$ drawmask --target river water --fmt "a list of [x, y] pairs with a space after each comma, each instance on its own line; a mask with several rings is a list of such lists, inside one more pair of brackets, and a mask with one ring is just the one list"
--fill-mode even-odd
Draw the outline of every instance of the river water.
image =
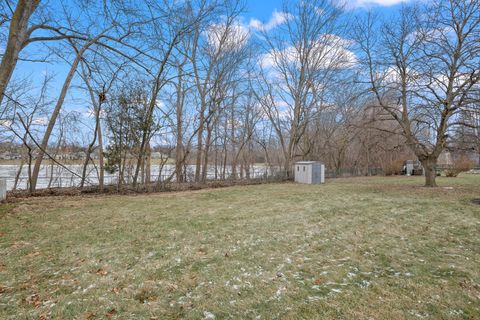
[[[45, 165], [41, 167], [36, 188], [61, 187], [74, 187], [80, 184], [83, 167], [82, 165], [65, 165], [64, 167], [56, 165]], [[7, 190], [13, 190], [15, 182], [15, 177], [19, 169], [19, 165], [0, 165], [0, 178], [4, 178], [7, 182]], [[174, 171], [174, 165], [167, 164], [160, 170], [160, 166], [156, 165], [152, 165], [151, 170], [151, 181], [166, 180]], [[262, 165], [256, 165], [251, 168], [250, 173], [250, 178], [258, 178], [273, 174], [272, 170]], [[98, 184], [98, 176], [96, 167], [92, 165], [88, 165], [87, 172], [86, 185], [94, 185]], [[28, 166], [23, 166], [16, 188], [17, 189], [26, 189], [28, 180]], [[117, 175], [105, 172], [105, 176], [104, 180], [105, 184], [117, 184]], [[216, 171], [213, 166], [208, 169], [208, 179], [213, 179], [220, 178], [220, 172]], [[193, 178], [195, 167], [194, 165], [187, 165], [187, 177]], [[228, 178], [231, 168], [227, 166], [226, 170]], [[132, 171], [129, 176], [133, 175]]]

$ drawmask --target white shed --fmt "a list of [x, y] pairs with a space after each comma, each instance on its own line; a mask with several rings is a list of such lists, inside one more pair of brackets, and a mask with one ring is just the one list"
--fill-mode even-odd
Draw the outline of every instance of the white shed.
[[325, 182], [325, 167], [323, 163], [318, 161], [300, 161], [295, 163], [295, 169], [294, 167], [295, 175], [295, 182], [301, 183], [312, 184], [320, 184]]

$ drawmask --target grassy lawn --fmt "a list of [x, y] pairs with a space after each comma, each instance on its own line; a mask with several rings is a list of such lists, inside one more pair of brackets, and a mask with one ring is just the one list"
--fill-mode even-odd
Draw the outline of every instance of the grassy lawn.
[[480, 176], [464, 175], [458, 178], [441, 178], [437, 189], [422, 188], [422, 177], [362, 178], [328, 180], [325, 185], [272, 184], [186, 192], [132, 196], [32, 198], [18, 203], [0, 206], [0, 319], [230, 319], [480, 319], [480, 206], [469, 203], [472, 198], [480, 198]]

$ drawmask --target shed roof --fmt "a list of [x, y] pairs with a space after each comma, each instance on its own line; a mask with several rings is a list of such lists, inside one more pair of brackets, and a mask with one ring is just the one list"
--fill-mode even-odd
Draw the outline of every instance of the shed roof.
[[297, 164], [301, 165], [316, 164], [322, 164], [322, 162], [318, 161], [299, 161], [294, 164]]

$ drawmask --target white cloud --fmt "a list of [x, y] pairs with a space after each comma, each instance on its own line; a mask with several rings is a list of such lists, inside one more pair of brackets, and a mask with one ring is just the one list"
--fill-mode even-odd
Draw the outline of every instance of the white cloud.
[[289, 104], [285, 101], [279, 98], [275, 98], [272, 102], [268, 97], [264, 97], [266, 104], [258, 103], [255, 106], [258, 111], [267, 111], [265, 112], [260, 112], [263, 120], [269, 120], [268, 112], [274, 117], [278, 117], [278, 120], [287, 120], [293, 117], [293, 112]]
[[274, 66], [275, 65], [275, 61], [274, 57], [279, 54], [278, 50], [272, 50], [269, 52], [261, 55], [259, 59], [259, 65], [263, 68], [270, 68]]
[[247, 42], [250, 36], [250, 33], [247, 27], [239, 23], [235, 23], [228, 26], [224, 24], [214, 24], [209, 27], [206, 33], [207, 40], [210, 46], [215, 50], [219, 50], [222, 45], [222, 51], [226, 52], [243, 47]]
[[11, 127], [13, 123], [11, 120], [1, 119], [0, 120], [0, 126], [3, 127], [7, 128], [11, 128]]
[[354, 7], [363, 7], [371, 5], [388, 6], [390, 6], [398, 4], [403, 2], [407, 2], [410, 0], [349, 0], [349, 4]]
[[164, 109], [166, 105], [164, 101], [160, 99], [157, 99], [156, 102], [156, 106], [160, 109]]
[[46, 117], [38, 117], [40, 118], [36, 118], [32, 120], [32, 125], [39, 125], [44, 126], [48, 124], [48, 118]]
[[250, 28], [255, 29], [261, 31], [268, 31], [286, 22], [287, 21], [292, 19], [293, 17], [292, 15], [284, 12], [280, 12], [275, 10], [272, 15], [268, 22], [264, 23], [256, 19], [251, 19], [249, 23]]
[[[327, 34], [320, 37], [320, 39], [316, 42], [314, 50], [310, 53], [309, 62], [311, 63], [310, 67], [315, 69], [330, 68], [348, 68], [357, 63], [357, 58], [355, 54], [347, 48], [351, 45], [351, 41], [332, 34]], [[259, 63], [264, 68], [270, 68], [275, 66], [275, 58], [284, 62], [294, 63], [299, 60], [299, 53], [292, 45], [282, 50], [275, 49], [261, 56]]]

